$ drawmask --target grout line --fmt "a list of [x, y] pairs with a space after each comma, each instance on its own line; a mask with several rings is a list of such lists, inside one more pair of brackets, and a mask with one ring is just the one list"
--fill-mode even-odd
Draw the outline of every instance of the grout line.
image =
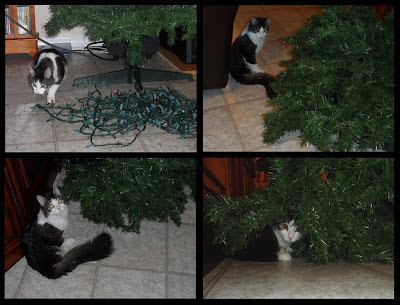
[[150, 152], [149, 150], [145, 144], [142, 138], [142, 136], [144, 135], [140, 134], [137, 139], [142, 146], [145, 152]]
[[94, 271], [94, 276], [93, 280], [92, 287], [90, 294], [90, 299], [93, 299], [94, 298], [95, 290], [97, 279], [98, 271], [99, 267], [98, 260], [96, 263], [95, 273]]
[[168, 223], [166, 223], [165, 226], [165, 299], [168, 299], [169, 297], [169, 291], [168, 287], [169, 281], [169, 271], [168, 273], [169, 267], [169, 240], [168, 235], [169, 232], [168, 227]]
[[14, 295], [14, 299], [18, 298], [18, 294], [19, 294], [22, 287], [23, 282], [28, 271], [29, 265], [28, 267], [28, 263], [26, 263], [24, 270], [22, 275], [18, 286], [16, 291]]
[[[92, 286], [92, 288], [90, 294], [90, 298], [93, 299], [94, 297], [96, 287], [98, 271], [100, 267], [99, 260], [98, 261], [97, 259], [95, 267], [96, 266], [95, 270], [94, 275]], [[102, 230], [104, 233], [105, 226], [103, 223]]]
[[235, 118], [234, 120], [233, 111], [231, 109], [230, 104], [227, 103], [227, 99], [224, 93], [223, 92], [224, 99], [226, 104], [231, 118], [233, 122], [234, 126], [235, 129], [241, 145], [242, 149], [242, 151], [246, 151], [246, 147], [243, 140], [239, 130], [239, 128], [237, 124]]
[[[99, 268], [102, 267], [110, 268], [114, 269], [123, 270], [135, 271], [144, 272], [163, 273], [167, 273], [166, 272], [165, 270], [147, 269], [141, 268], [132, 267], [134, 268], [124, 266], [120, 266], [104, 264], [99, 263]], [[196, 276], [196, 274], [192, 273], [179, 272], [175, 271], [168, 271], [169, 274], [179, 275], [188, 276]], [[93, 264], [92, 264], [86, 263], [83, 265], [94, 266]]]
[[53, 142], [55, 146], [55, 151], [58, 152], [59, 152], [58, 142], [57, 140], [56, 131], [55, 122], [51, 122], [52, 129], [53, 135]]

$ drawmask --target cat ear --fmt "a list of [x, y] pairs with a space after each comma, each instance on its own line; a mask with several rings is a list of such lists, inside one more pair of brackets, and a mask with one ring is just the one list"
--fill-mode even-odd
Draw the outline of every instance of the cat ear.
[[265, 24], [269, 25], [270, 23], [270, 17], [267, 17], [265, 21]]
[[44, 77], [46, 78], [50, 78], [51, 76], [51, 72], [52, 74], [51, 69], [49, 66], [45, 71], [44, 73]]
[[250, 22], [252, 25], [256, 25], [258, 22], [257, 23], [257, 18], [256, 17], [252, 17]]
[[57, 186], [54, 186], [53, 190], [53, 194], [56, 196], [60, 197], [61, 195], [61, 194]]
[[46, 204], [47, 199], [45, 197], [38, 195], [36, 197], [38, 201], [41, 206], [44, 206], [45, 202]]
[[31, 67], [29, 67], [29, 72], [31, 77], [35, 76], [36, 73], [35, 72], [33, 68]]

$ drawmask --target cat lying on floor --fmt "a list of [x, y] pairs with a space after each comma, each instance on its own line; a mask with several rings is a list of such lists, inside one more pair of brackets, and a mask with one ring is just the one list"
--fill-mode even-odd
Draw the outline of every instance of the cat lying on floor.
[[231, 257], [240, 260], [263, 261], [286, 261], [291, 260], [290, 252], [292, 252], [291, 244], [297, 241], [302, 237], [296, 226], [295, 221], [292, 217], [288, 216], [288, 217], [280, 219], [272, 226], [268, 226], [258, 233], [257, 238], [249, 242], [248, 247], [244, 250]]

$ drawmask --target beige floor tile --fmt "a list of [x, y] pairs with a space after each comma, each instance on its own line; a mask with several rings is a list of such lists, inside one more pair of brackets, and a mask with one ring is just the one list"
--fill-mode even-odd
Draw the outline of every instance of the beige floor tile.
[[270, 110], [266, 105], [266, 101], [263, 99], [249, 102], [236, 104], [230, 106], [232, 113], [234, 121], [235, 121], [242, 139], [244, 143], [246, 151], [251, 151], [259, 147], [264, 145], [262, 139], [262, 134], [264, 129], [263, 124], [263, 114]]
[[226, 104], [224, 97], [222, 93], [221, 89], [213, 89], [211, 90], [207, 90], [203, 91], [203, 109], [209, 109], [217, 107], [225, 106]]
[[[394, 298], [394, 282], [393, 273], [387, 275], [360, 267], [358, 264], [346, 263], [314, 264], [301, 259], [284, 262], [250, 262], [233, 260], [228, 258], [221, 263], [221, 267], [215, 269], [204, 278], [204, 298], [211, 299], [227, 298], [232, 299], [274, 298], [279, 299], [298, 299], [309, 298], [313, 299], [340, 298], [351, 299], [356, 298], [367, 299], [374, 298], [390, 299]], [[393, 265], [387, 268], [393, 270]]]
[[203, 111], [203, 147], [204, 151], [242, 151], [244, 148], [238, 134], [230, 113], [227, 107], [221, 107], [217, 108], [214, 108]]
[[6, 129], [5, 127], [6, 135], [6, 145], [26, 144], [31, 143], [48, 143], [54, 141], [54, 136], [52, 127], [50, 122], [45, 122], [49, 119], [48, 115], [43, 114], [41, 115], [37, 115], [23, 114], [25, 115], [11, 116], [6, 116]]
[[148, 136], [143, 134], [140, 139], [145, 147], [146, 151], [153, 152], [196, 152], [197, 150], [196, 145], [197, 139], [193, 138], [181, 139], [180, 136], [181, 135], [164, 132], [163, 134], [156, 134]]
[[229, 82], [226, 88], [222, 89], [227, 104], [233, 104], [262, 99], [267, 100], [267, 96], [266, 91], [264, 86], [260, 85], [249, 85], [245, 86], [239, 83], [234, 79], [230, 75]]
[[156, 299], [165, 298], [165, 274], [151, 271], [133, 270], [125, 270], [113, 269], [106, 267], [101, 267], [98, 271], [98, 281], [94, 291], [94, 298], [108, 298], [106, 299], [115, 298], [158, 298]]

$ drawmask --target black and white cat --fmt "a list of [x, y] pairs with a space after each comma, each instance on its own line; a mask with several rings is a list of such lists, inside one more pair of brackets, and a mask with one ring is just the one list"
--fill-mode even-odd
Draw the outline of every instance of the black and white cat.
[[257, 238], [252, 241], [250, 241], [248, 247], [244, 250], [236, 254], [233, 258], [240, 260], [265, 261], [286, 261], [291, 260], [290, 252], [292, 252], [291, 244], [297, 241], [301, 238], [301, 234], [298, 231], [293, 218], [291, 217], [287, 217], [276, 222], [272, 227], [268, 226], [258, 233]]
[[68, 217], [68, 207], [65, 203], [57, 187], [53, 188], [54, 197], [47, 199], [38, 195], [37, 199], [41, 206], [35, 223], [27, 228], [21, 238], [22, 243], [29, 266], [36, 270], [44, 276], [51, 279], [55, 279], [67, 274], [81, 264], [90, 261], [100, 260], [109, 256], [113, 251], [112, 240], [110, 235], [104, 232], [83, 244], [70, 248], [75, 243], [75, 239], [71, 238], [64, 240], [63, 233], [67, 228], [69, 224]]
[[45, 49], [37, 53], [33, 61], [33, 65], [30, 69], [29, 81], [33, 89], [35, 94], [44, 94], [48, 89], [47, 98], [47, 103], [51, 103], [55, 102], [55, 94], [64, 78], [66, 67], [67, 62], [64, 56], [60, 52], [55, 49]]
[[266, 89], [268, 95], [271, 99], [275, 94], [270, 85], [275, 79], [273, 76], [263, 72], [256, 62], [256, 57], [261, 50], [265, 42], [269, 29], [270, 17], [264, 18], [252, 17], [249, 24], [241, 34], [234, 42], [231, 48], [230, 69], [230, 73], [233, 78], [240, 83], [249, 85], [254, 84], [262, 84]]

